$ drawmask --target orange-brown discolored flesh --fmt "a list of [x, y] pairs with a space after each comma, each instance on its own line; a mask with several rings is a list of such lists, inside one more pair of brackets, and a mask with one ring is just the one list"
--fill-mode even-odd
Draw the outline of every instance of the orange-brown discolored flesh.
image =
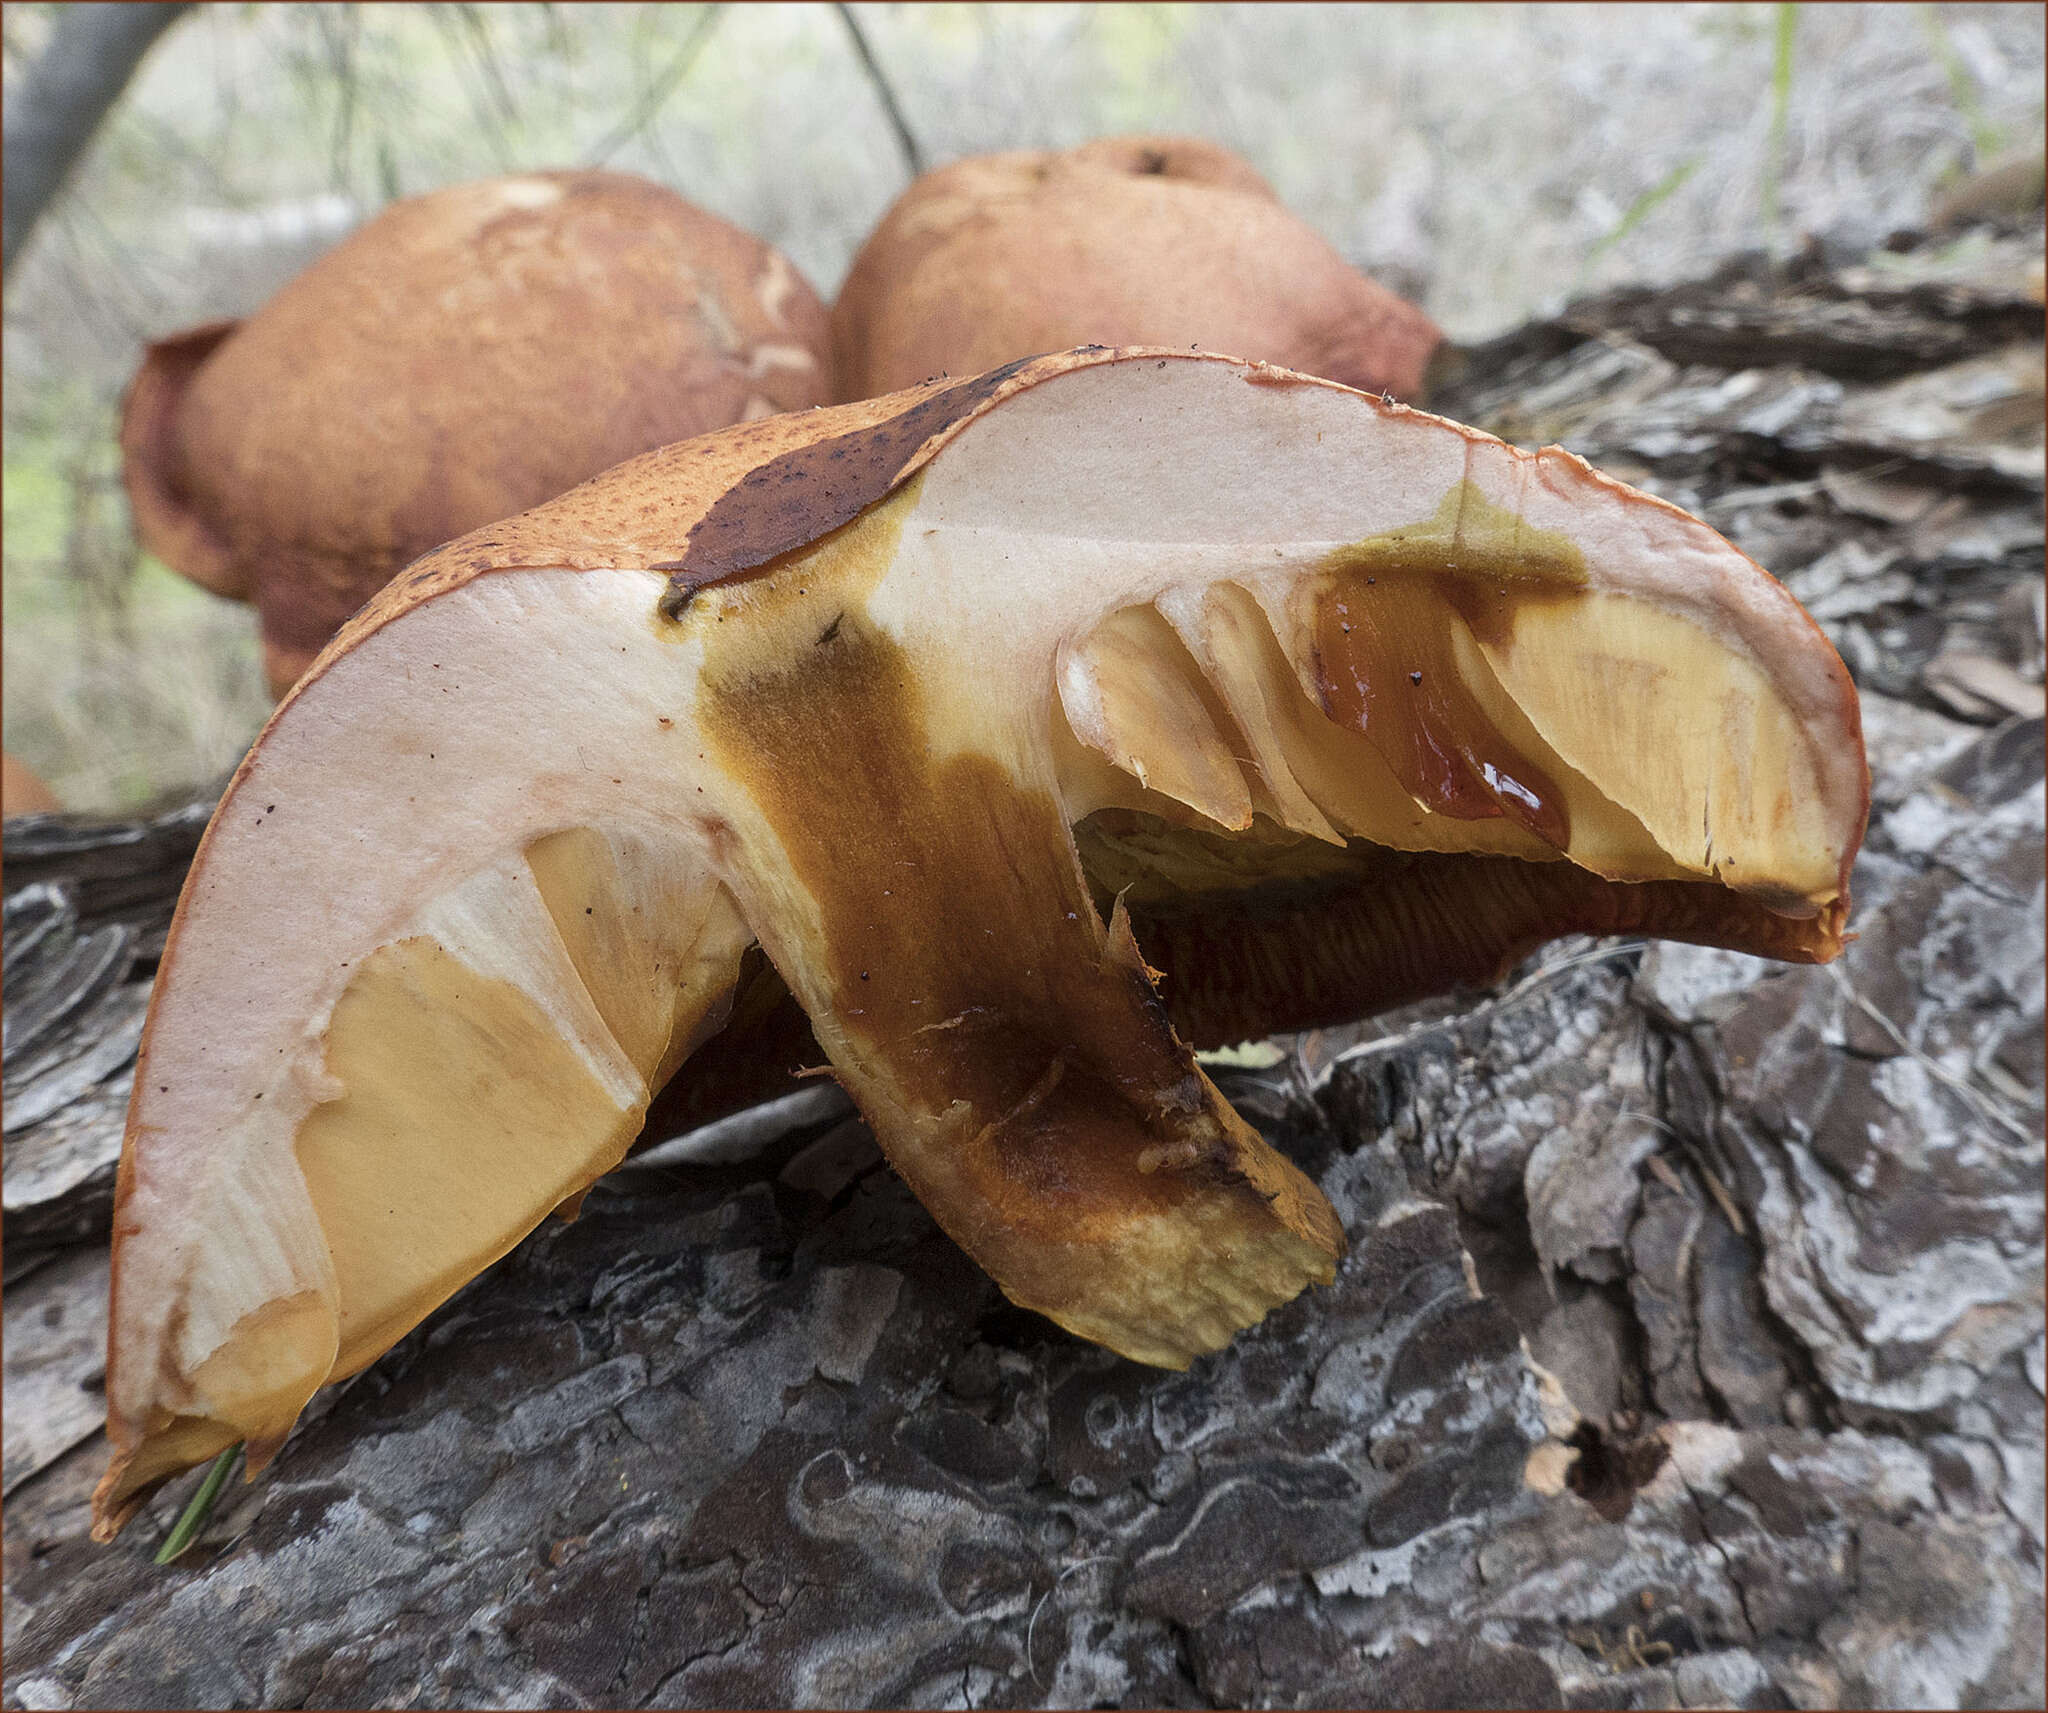
[[1570, 821], [1563, 791], [1535, 759], [1517, 752], [1477, 704], [1458, 670], [1450, 627], [1461, 619], [1445, 611], [1443, 588], [1464, 580], [1404, 570], [1375, 575], [1357, 569], [1339, 573], [1318, 611], [1315, 665], [1325, 711], [1334, 722], [1365, 734], [1389, 763], [1402, 786], [1417, 802], [1438, 813], [1466, 821], [1507, 815], [1560, 851], [1570, 843]]
[[[994, 760], [968, 753], [934, 761], [918, 677], [900, 649], [855, 611], [820, 612], [809, 657], [759, 670], [710, 674], [702, 726], [760, 804], [819, 920], [800, 947], [771, 945], [898, 1169], [953, 1237], [1018, 1301], [1131, 1354], [1177, 1366], [1310, 1280], [1329, 1278], [1343, 1238], [1321, 1194], [1231, 1113], [1175, 1035], [1120, 917], [1106, 934], [1076, 865], [1066, 824], [1050, 792], [1025, 788]], [[1210, 1272], [1230, 1273], [1234, 1247], [1251, 1251], [1239, 1302], [1212, 1309], [1198, 1300]], [[1198, 1331], [1146, 1325], [1152, 1298], [1186, 1292]], [[1162, 1269], [1160, 1227], [1179, 1248]]]

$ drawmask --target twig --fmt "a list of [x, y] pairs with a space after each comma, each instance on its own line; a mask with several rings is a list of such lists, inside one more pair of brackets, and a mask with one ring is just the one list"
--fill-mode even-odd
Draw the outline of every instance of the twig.
[[1027, 1628], [1026, 1647], [1026, 1661], [1034, 1683], [1044, 1684], [1038, 1673], [1032, 1651], [1037, 1619], [1044, 1605], [1057, 1591], [1067, 1578], [1079, 1571], [1098, 1564], [1113, 1562], [1113, 1555], [1097, 1555], [1076, 1562], [1060, 1572], [1052, 1585], [1034, 1606]]
[[[1746, 1222], [1739, 1207], [1705, 1156], [1703, 1144], [1696, 1143], [1667, 1122], [1652, 1115], [1632, 1113], [1625, 1108], [1616, 1120], [1630, 1119], [1648, 1126], [1681, 1146], [1736, 1234], [1743, 1237], [1747, 1232]], [[1646, 1163], [1659, 1180], [1675, 1191], [1682, 1191], [1678, 1178], [1661, 1154], [1652, 1154]]]
[[348, 163], [353, 141], [355, 116], [358, 104], [357, 49], [361, 20], [355, 4], [332, 8], [316, 8], [313, 15], [327, 53], [329, 68], [337, 86], [335, 124], [330, 150], [330, 182], [337, 192], [346, 193], [350, 188]]
[[190, 8], [185, 4], [79, 4], [56, 10], [47, 47], [6, 91], [4, 118], [4, 198], [0, 198], [0, 270], [10, 272], [37, 220], [56, 195], [156, 39]]
[[585, 165], [602, 166], [615, 151], [629, 141], [652, 120], [687, 75], [704, 48], [724, 9], [721, 1], [704, 8], [687, 38], [672, 60], [649, 85], [634, 111], [587, 155]]
[[218, 1455], [201, 1485], [190, 1500], [153, 1560], [157, 1566], [165, 1566], [173, 1562], [191, 1547], [210, 1516], [235, 1460], [241, 1455], [244, 1446], [239, 1442]]
[[426, 8], [436, 30], [447, 45], [450, 59], [470, 74], [463, 77], [466, 97], [480, 133], [489, 143], [499, 172], [513, 170], [514, 154], [507, 128], [511, 101], [493, 62], [487, 65], [479, 52], [477, 33], [479, 25], [467, 6], [436, 4]]
[[1869, 1000], [1853, 987], [1839, 965], [1828, 965], [1828, 973], [1845, 997], [1884, 1031], [1905, 1054], [1921, 1066], [1928, 1074], [1963, 1098], [1980, 1115], [1999, 1125], [2023, 1142], [2032, 1143], [2035, 1139], [2031, 1130], [1990, 1097], [1913, 1045], [1901, 1029]]
[[911, 177], [916, 177], [924, 171], [922, 151], [906, 120], [890, 83], [874, 53], [863, 28], [847, 0], [837, 0], [835, 9], [841, 17], [881, 102], [904, 157]]

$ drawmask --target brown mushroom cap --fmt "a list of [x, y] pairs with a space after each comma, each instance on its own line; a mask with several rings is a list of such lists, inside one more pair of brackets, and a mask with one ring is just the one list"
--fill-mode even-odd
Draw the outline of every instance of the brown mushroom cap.
[[0, 752], [0, 818], [61, 811], [62, 804], [50, 787], [28, 766], [9, 753]]
[[404, 564], [457, 535], [534, 505], [636, 453], [733, 423], [825, 402], [826, 313], [789, 261], [754, 237], [636, 176], [594, 171], [534, 173], [458, 186], [395, 203], [286, 286], [247, 322], [214, 323], [150, 346], [129, 394], [122, 431], [127, 482], [142, 543], [193, 581], [258, 605], [272, 690], [281, 695], [343, 621]]
[[1553, 933], [1629, 928], [1810, 961], [1837, 954], [1869, 795], [1854, 693], [1839, 659], [1789, 594], [1701, 523], [1554, 450], [1528, 455], [1462, 426], [1258, 364], [1131, 349], [1067, 353], [885, 399], [755, 423], [658, 451], [429, 556], [352, 620], [279, 709], [224, 796], [179, 902], [146, 1028], [118, 1190], [108, 1388], [112, 1464], [95, 1500], [102, 1538], [164, 1477], [242, 1439], [260, 1466], [318, 1385], [354, 1372], [622, 1156], [655, 1089], [725, 1022], [758, 943], [911, 1188], [1013, 1299], [1138, 1360], [1179, 1367], [1332, 1272], [1344, 1239], [1318, 1189], [1241, 1121], [1196, 1064], [1186, 1036], [1355, 1010], [1480, 972]]
[[1251, 166], [1212, 144], [1182, 137], [1105, 138], [1066, 153], [1012, 152], [963, 160], [921, 176], [893, 205], [855, 258], [831, 315], [836, 385], [842, 399], [873, 397], [940, 374], [971, 375], [1024, 356], [1073, 346], [1146, 344], [1239, 353], [1368, 390], [1416, 400], [1440, 333], [1422, 312], [1358, 272], [1280, 203]]

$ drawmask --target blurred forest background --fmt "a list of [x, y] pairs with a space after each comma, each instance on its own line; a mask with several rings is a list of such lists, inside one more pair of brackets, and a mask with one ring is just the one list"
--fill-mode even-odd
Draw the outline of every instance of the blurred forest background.
[[[135, 547], [114, 437], [121, 394], [145, 341], [215, 317], [243, 314], [391, 198], [507, 170], [601, 164], [645, 173], [785, 250], [829, 301], [859, 243], [920, 162], [1139, 130], [1196, 133], [1240, 152], [1350, 260], [1421, 302], [1454, 339], [1477, 340], [1604, 284], [1679, 279], [1740, 248], [1792, 249], [1815, 238], [1865, 249], [1918, 225], [1967, 173], [2043, 150], [2044, 9], [2037, 5], [560, 5], [538, 4], [204, 4], [181, 17], [151, 52], [8, 276], [5, 307], [4, 738], [76, 808], [124, 808], [231, 766], [266, 714], [250, 612], [190, 588]], [[60, 6], [10, 3], [3, 12], [7, 100], [48, 40]]]

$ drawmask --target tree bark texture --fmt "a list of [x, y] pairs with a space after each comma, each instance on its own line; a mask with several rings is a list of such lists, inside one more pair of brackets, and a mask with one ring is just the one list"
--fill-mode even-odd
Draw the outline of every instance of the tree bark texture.
[[[1576, 943], [1554, 947], [1499, 989], [1296, 1040], [1271, 1071], [1222, 1073], [1234, 1101], [1325, 1188], [1352, 1238], [1340, 1275], [1180, 1375], [1125, 1363], [1009, 1306], [896, 1181], [858, 1121], [808, 1125], [739, 1163], [625, 1169], [595, 1189], [575, 1225], [551, 1223], [336, 1396], [170, 1569], [149, 1559], [198, 1477], [172, 1485], [112, 1549], [87, 1545], [106, 1263], [97, 1241], [125, 1074], [106, 1075], [8, 1138], [6, 1697], [9, 1706], [1645, 1706], [2038, 1705], [2043, 1693], [2043, 877], [2041, 278], [2039, 229], [1872, 257], [1735, 262], [1704, 282], [1598, 298], [1471, 354], [1443, 408], [1524, 441], [1556, 440], [1704, 514], [1808, 601], [1861, 680], [1874, 777], [1872, 833], [1855, 875], [1858, 937], [1839, 966], [1791, 969], [1694, 947]], [[100, 928], [73, 896], [70, 951]], [[65, 1037], [87, 1055], [118, 1019]]]

